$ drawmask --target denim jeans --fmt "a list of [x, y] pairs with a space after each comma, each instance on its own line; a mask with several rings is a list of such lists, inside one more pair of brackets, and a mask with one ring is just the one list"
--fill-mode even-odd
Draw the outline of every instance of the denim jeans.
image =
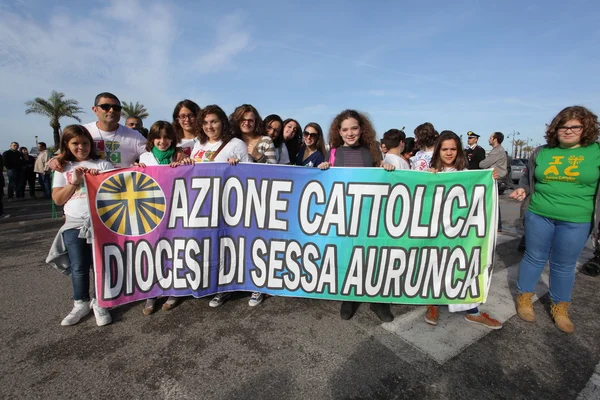
[[529, 292], [534, 292], [538, 281], [545, 265], [548, 260], [550, 265], [550, 298], [555, 302], [570, 302], [575, 278], [575, 268], [577, 260], [586, 243], [593, 223], [575, 223], [555, 220], [540, 216], [527, 210], [525, 216], [525, 230], [526, 250], [519, 266], [519, 270], [517, 286], [520, 293]]
[[24, 198], [24, 193], [25, 183], [23, 180], [23, 171], [19, 169], [14, 168], [12, 169], [7, 169], [7, 175], [8, 181], [7, 194], [8, 198], [13, 198], [13, 194], [15, 194], [17, 198]]
[[92, 249], [90, 244], [87, 244], [86, 240], [78, 237], [80, 229], [70, 229], [63, 232], [63, 238], [70, 261], [71, 274], [73, 290], [73, 299], [76, 300], [90, 301], [89, 293], [90, 279], [91, 255]]
[[51, 181], [52, 175], [50, 174], [38, 174], [40, 186], [43, 188], [45, 197], [50, 198], [51, 196]]

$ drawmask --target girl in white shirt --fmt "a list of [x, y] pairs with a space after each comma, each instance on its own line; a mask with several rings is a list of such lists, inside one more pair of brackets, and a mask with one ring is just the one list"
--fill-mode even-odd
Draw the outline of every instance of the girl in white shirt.
[[208, 105], [202, 111], [199, 117], [201, 129], [200, 130], [191, 154], [192, 160], [198, 163], [216, 161], [227, 162], [231, 165], [235, 165], [239, 162], [252, 162], [252, 158], [248, 153], [247, 146], [241, 139], [235, 138], [231, 125], [224, 111], [218, 105]]
[[55, 203], [60, 206], [64, 205], [65, 223], [59, 232], [54, 247], [60, 242], [66, 248], [73, 287], [74, 308], [62, 321], [60, 325], [67, 326], [76, 324], [93, 309], [98, 327], [112, 323], [111, 317], [106, 309], [100, 307], [95, 299], [90, 299], [89, 289], [90, 275], [90, 267], [92, 263], [92, 248], [84, 236], [85, 231], [84, 226], [89, 226], [86, 222], [89, 217], [89, 209], [84, 174], [98, 175], [99, 171], [113, 169], [112, 164], [99, 158], [92, 146], [93, 138], [87, 129], [80, 125], [70, 125], [64, 129], [60, 144], [61, 152], [58, 158], [62, 172], [55, 171], [53, 183], [52, 198]]
[[[459, 137], [453, 131], [442, 131], [434, 145], [429, 172], [451, 172], [464, 170], [468, 167], [468, 162]], [[448, 309], [452, 312], [457, 311], [466, 311], [465, 320], [469, 322], [474, 323], [496, 330], [502, 328], [502, 323], [491, 317], [486, 313], [481, 313], [478, 308], [478, 304], [461, 304], [455, 305], [451, 304]], [[425, 317], [425, 321], [431, 325], [437, 325], [438, 321], [438, 305], [428, 305]], [[494, 178], [498, 177], [496, 172]]]
[[[182, 150], [177, 147], [177, 135], [173, 125], [166, 121], [157, 121], [150, 127], [146, 149], [147, 151], [140, 156], [139, 162], [133, 165], [145, 168], [146, 166], [167, 165], [173, 168], [182, 165], [192, 165], [193, 161], [188, 157], [182, 154]], [[155, 309], [156, 298], [151, 298], [146, 300], [143, 310], [143, 314], [147, 316], [153, 313]], [[178, 305], [179, 301], [177, 297], [170, 296], [163, 306], [163, 311], [169, 311]]]

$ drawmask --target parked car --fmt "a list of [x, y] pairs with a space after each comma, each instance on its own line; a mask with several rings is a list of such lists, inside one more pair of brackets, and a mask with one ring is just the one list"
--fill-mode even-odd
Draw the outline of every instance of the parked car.
[[514, 183], [518, 183], [526, 169], [526, 164], [520, 159], [515, 158], [511, 160], [511, 178]]
[[528, 163], [528, 159], [526, 158], [518, 158], [518, 160], [520, 160], [526, 167]]

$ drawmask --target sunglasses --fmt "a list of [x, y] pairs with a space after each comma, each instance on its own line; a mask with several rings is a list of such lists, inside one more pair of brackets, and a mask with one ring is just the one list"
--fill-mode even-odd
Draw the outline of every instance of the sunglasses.
[[317, 138], [318, 136], [318, 134], [316, 133], [311, 133], [306, 131], [304, 132], [303, 133], [304, 137]]
[[121, 105], [107, 104], [98, 104], [97, 107], [99, 107], [103, 110], [107, 112], [112, 108], [114, 111], [119, 112], [122, 110], [122, 106]]

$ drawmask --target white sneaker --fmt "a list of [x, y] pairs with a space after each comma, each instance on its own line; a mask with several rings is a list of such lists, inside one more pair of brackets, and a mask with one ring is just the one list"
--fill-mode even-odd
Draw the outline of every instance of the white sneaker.
[[92, 303], [92, 306], [96, 320], [97, 325], [100, 326], [104, 326], [109, 324], [112, 322], [112, 318], [108, 310], [99, 306], [96, 299], [93, 299], [91, 303]]
[[62, 320], [61, 325], [64, 326], [68, 326], [76, 324], [85, 316], [88, 315], [91, 310], [89, 301], [75, 300], [73, 308], [69, 314]]
[[259, 305], [263, 300], [264, 298], [264, 294], [257, 292], [253, 292], [248, 304], [252, 307]]
[[219, 293], [209, 302], [209, 306], [212, 307], [218, 307], [222, 305], [231, 295], [231, 293], [226, 292], [224, 293]]

